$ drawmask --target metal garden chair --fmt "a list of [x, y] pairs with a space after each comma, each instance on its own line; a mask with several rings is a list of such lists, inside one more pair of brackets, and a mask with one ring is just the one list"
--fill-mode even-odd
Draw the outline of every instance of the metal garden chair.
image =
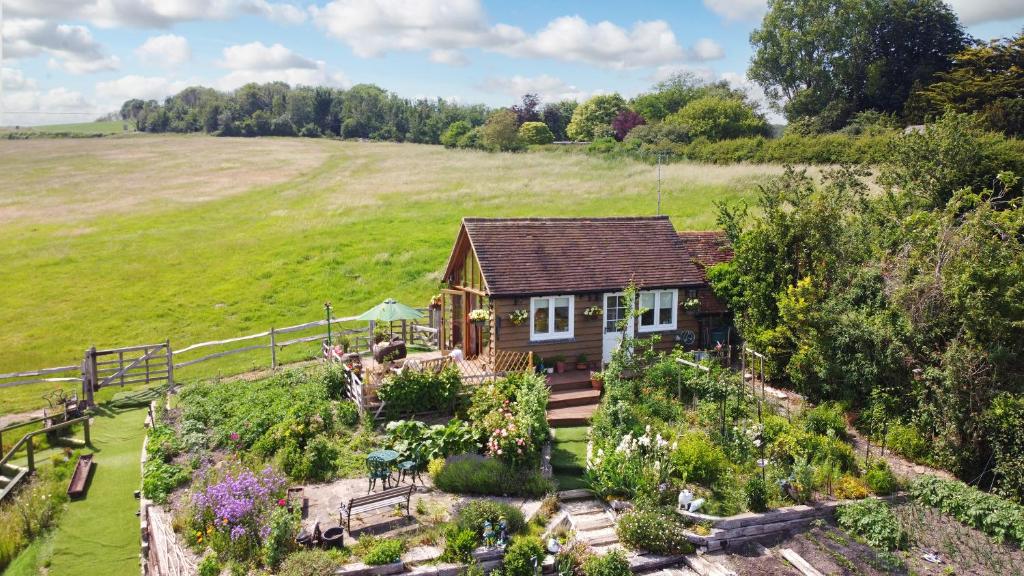
[[369, 472], [369, 485], [368, 494], [372, 491], [378, 479], [382, 481], [384, 489], [389, 489], [392, 478], [392, 474], [390, 462], [371, 454], [366, 460], [366, 464]]

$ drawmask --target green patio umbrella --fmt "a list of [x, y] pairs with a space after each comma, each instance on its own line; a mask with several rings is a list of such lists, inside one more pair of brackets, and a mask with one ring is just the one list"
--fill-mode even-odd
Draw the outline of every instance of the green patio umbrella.
[[413, 320], [423, 318], [424, 314], [414, 308], [400, 303], [393, 299], [388, 299], [360, 315], [357, 319], [363, 321], [386, 322], [405, 320]]

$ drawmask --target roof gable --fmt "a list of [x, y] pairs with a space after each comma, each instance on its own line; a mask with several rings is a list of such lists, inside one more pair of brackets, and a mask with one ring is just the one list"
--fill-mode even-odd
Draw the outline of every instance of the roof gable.
[[530, 295], [620, 290], [632, 281], [641, 286], [650, 288], [698, 285], [704, 282], [704, 272], [687, 253], [685, 244], [666, 216], [629, 218], [542, 218], [496, 219], [465, 218], [445, 273], [447, 279], [453, 271], [459, 246], [465, 241], [476, 254], [489, 292], [493, 296]]

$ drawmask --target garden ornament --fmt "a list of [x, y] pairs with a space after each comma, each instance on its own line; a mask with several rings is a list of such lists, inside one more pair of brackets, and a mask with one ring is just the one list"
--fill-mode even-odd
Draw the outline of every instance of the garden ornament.
[[679, 493], [678, 500], [678, 507], [685, 510], [688, 506], [694, 499], [693, 493], [688, 489], [684, 489]]
[[507, 522], [504, 516], [499, 517], [499, 522], [498, 545], [503, 548], [504, 548], [508, 540]]
[[552, 554], [557, 554], [561, 551], [561, 546], [557, 540], [553, 537], [549, 537], [546, 546], [547, 551]]
[[702, 506], [705, 501], [703, 498], [699, 498], [692, 501], [688, 506], [687, 510], [692, 513], [696, 513]]
[[495, 534], [490, 522], [486, 520], [483, 523], [483, 535], [484, 545], [488, 547], [493, 547], [494, 545]]

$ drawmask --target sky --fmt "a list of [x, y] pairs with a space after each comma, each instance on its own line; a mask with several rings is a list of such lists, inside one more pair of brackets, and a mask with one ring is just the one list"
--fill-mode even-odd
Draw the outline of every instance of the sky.
[[[436, 97], [495, 106], [510, 105], [526, 92], [536, 92], [546, 101], [613, 92], [632, 97], [674, 73], [686, 70], [708, 79], [724, 79], [760, 100], [764, 95], [744, 77], [751, 55], [749, 33], [759, 24], [767, 0], [540, 1], [426, 0], [321, 0], [317, 2], [261, 0], [0, 0], [2, 27], [0, 126], [82, 122], [119, 109], [126, 98], [163, 99], [187, 86], [199, 84], [229, 91], [251, 81], [344, 87], [371, 82], [407, 98]], [[985, 39], [1014, 35], [1024, 29], [1024, 0], [953, 0], [949, 2], [971, 35]]]

